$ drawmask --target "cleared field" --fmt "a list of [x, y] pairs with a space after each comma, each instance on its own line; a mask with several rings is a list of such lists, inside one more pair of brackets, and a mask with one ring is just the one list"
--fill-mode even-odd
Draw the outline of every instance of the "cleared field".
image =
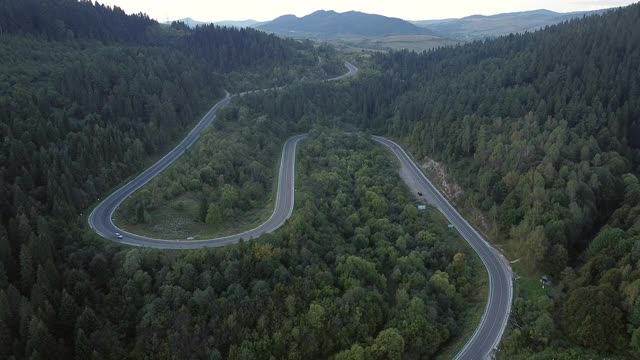
[[357, 43], [358, 46], [367, 48], [386, 49], [405, 49], [417, 51], [423, 51], [445, 46], [449, 46], [461, 44], [461, 41], [454, 40], [428, 35], [397, 35], [395, 36], [389, 36], [378, 38], [372, 38], [363, 40], [361, 43]]
[[219, 225], [214, 227], [197, 220], [199, 209], [199, 194], [189, 192], [169, 201], [166, 205], [149, 210], [149, 214], [153, 220], [149, 223], [133, 224], [127, 222], [120, 212], [116, 212], [114, 220], [117, 226], [121, 227], [132, 233], [158, 238], [169, 239], [186, 239], [193, 238], [193, 240], [221, 237], [241, 232], [254, 227], [265, 221], [270, 215], [273, 210], [273, 193], [267, 204], [261, 204], [256, 208], [245, 212], [240, 216], [230, 219]]

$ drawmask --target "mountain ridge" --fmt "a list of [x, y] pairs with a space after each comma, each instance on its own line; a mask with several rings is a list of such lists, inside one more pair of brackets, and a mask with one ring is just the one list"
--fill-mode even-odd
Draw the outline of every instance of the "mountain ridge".
[[221, 26], [242, 28], [243, 27], [254, 27], [265, 23], [253, 19], [239, 20], [226, 20], [214, 22], [210, 21], [202, 21], [196, 20], [190, 17], [183, 18], [165, 22], [162, 24], [170, 25], [173, 21], [184, 22], [188, 27], [193, 28], [200, 25], [206, 25], [213, 24]]
[[459, 40], [470, 41], [529, 31], [536, 30], [565, 21], [590, 15], [601, 14], [612, 9], [605, 9], [589, 11], [583, 11], [563, 13], [545, 9], [532, 10], [515, 12], [503, 13], [492, 15], [484, 15], [476, 14], [460, 18], [454, 18], [438, 20], [423, 20], [409, 21], [414, 25], [427, 28], [439, 35]]
[[257, 29], [276, 33], [288, 34], [293, 33], [312, 34], [328, 36], [342, 35], [359, 36], [417, 35], [434, 35], [430, 29], [421, 28], [402, 19], [354, 11], [349, 11], [341, 13], [330, 10], [319, 10], [301, 17], [289, 14], [281, 16], [269, 22], [256, 27]]
[[170, 25], [171, 23], [175, 21], [177, 22], [181, 22], [185, 23], [188, 27], [193, 28], [194, 28], [199, 25], [205, 25], [210, 24], [213, 22], [199, 21], [194, 19], [190, 17], [185, 17], [187, 18], [183, 18], [171, 21], [167, 21], [162, 24], [165, 24]]

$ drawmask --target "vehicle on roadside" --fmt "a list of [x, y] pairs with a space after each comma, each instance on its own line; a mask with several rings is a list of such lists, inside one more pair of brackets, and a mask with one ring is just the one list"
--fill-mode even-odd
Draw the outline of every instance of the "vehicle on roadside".
[[418, 196], [423, 196], [423, 193], [421, 192], [417, 192]]

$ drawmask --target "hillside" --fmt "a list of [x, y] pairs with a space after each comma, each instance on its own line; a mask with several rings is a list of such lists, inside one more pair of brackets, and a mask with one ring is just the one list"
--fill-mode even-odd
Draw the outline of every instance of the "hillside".
[[[503, 358], [587, 358], [636, 357], [640, 352], [640, 298], [637, 290], [640, 283], [640, 266], [638, 180], [640, 160], [640, 104], [638, 100], [640, 53], [640, 4], [552, 27], [539, 32], [507, 37], [421, 55], [399, 52], [378, 57], [380, 68], [387, 72], [386, 79], [373, 88], [352, 90], [362, 94], [378, 94], [407, 80], [411, 85], [395, 94], [386, 106], [380, 97], [365, 99], [352, 107], [370, 109], [361, 118], [371, 126], [405, 140], [418, 160], [439, 162], [449, 173], [448, 181], [457, 183], [464, 192], [458, 199], [459, 205], [477, 216], [476, 224], [504, 250], [517, 273], [516, 290], [512, 320], [513, 327], [503, 341]], [[541, 289], [539, 280], [542, 275], [550, 276], [552, 288]]]
[[242, 27], [256, 27], [264, 23], [256, 20], [250, 19], [246, 19], [248, 20], [239, 20], [235, 21], [233, 20], [221, 21], [215, 22], [216, 25], [223, 26], [228, 26], [241, 28]]
[[256, 29], [288, 35], [312, 35], [329, 38], [358, 36], [359, 37], [371, 37], [395, 35], [433, 35], [430, 30], [419, 27], [401, 19], [352, 11], [342, 13], [321, 10], [299, 18], [293, 15], [285, 15], [277, 18], [272, 21], [256, 27]]
[[[233, 27], [239, 28], [254, 27], [263, 23], [252, 19], [233, 21], [233, 20], [213, 22], [206, 22], [195, 20], [191, 18], [187, 17], [188, 18], [182, 18], [174, 21], [185, 23], [188, 27], [193, 28], [197, 26], [213, 24], [220, 26]], [[166, 25], [169, 25], [174, 22], [172, 21], [162, 23]]]
[[[160, 358], [265, 359], [444, 359], [460, 340], [471, 335], [487, 288], [479, 259], [435, 208], [417, 211], [417, 199], [400, 180], [397, 163], [386, 150], [370, 141], [370, 134], [386, 135], [402, 145], [470, 222], [502, 251], [514, 270], [514, 298], [509, 327], [495, 356], [500, 359], [640, 359], [640, 26], [640, 4], [558, 24], [533, 33], [523, 33], [425, 52], [395, 51], [354, 56], [363, 71], [345, 82], [319, 82], [342, 65], [331, 46], [287, 39], [253, 29], [204, 25], [192, 29], [182, 21], [164, 27], [144, 14], [128, 15], [118, 8], [77, 0], [3, 0], [0, 9], [0, 359], [143, 359]], [[156, 223], [175, 229], [178, 220], [211, 228], [273, 204], [274, 181], [283, 143], [290, 135], [310, 132], [297, 155], [296, 209], [280, 230], [230, 247], [179, 252], [129, 247], [103, 240], [87, 227], [87, 213], [95, 203], [174, 145], [225, 91], [284, 84], [285, 88], [236, 97], [181, 159], [127, 201], [122, 216], [136, 225]], [[301, 27], [284, 34], [324, 34], [407, 43], [438, 40], [428, 32], [397, 35], [392, 31], [416, 31], [400, 20], [358, 13], [319, 12], [303, 26], [295, 15], [278, 18], [283, 27]], [[544, 11], [527, 18], [553, 16]], [[551, 280], [543, 289], [541, 276]]]
[[[68, 359], [157, 357], [163, 351], [154, 346], [148, 356], [137, 356], [132, 351], [137, 325], [142, 317], [135, 314], [143, 308], [140, 295], [124, 290], [129, 279], [119, 259], [138, 256], [136, 251], [111, 245], [89, 234], [84, 216], [92, 204], [129, 176], [137, 172], [179, 139], [213, 104], [242, 79], [251, 87], [272, 86], [303, 78], [327, 78], [326, 69], [332, 69], [331, 50], [280, 38], [254, 30], [202, 26], [194, 30], [181, 23], [163, 27], [145, 15], [127, 15], [120, 9], [84, 1], [62, 0], [5, 0], [0, 3], [0, 136], [2, 143], [0, 150], [0, 359]], [[113, 305], [116, 299], [126, 300], [127, 304]], [[327, 59], [318, 66], [317, 56]], [[337, 60], [338, 69], [342, 72], [342, 62]]]
[[462, 41], [458, 41], [431, 35], [390, 35], [392, 36], [372, 37], [360, 39], [353, 39], [349, 41], [337, 41], [333, 42], [337, 47], [343, 43], [352, 48], [358, 49], [359, 48], [385, 51], [392, 50], [412, 50], [418, 52], [429, 50], [445, 46], [459, 45]]
[[[204, 25], [211, 24], [211, 22], [204, 22], [195, 20], [189, 17], [185, 18], [184, 18], [176, 20], [175, 21], [185, 23], [188, 27], [193, 28], [200, 25]], [[170, 22], [166, 22], [163, 24], [169, 25], [174, 21], [169, 21]]]
[[572, 19], [595, 14], [602, 13], [604, 10], [584, 12], [560, 13], [542, 9], [541, 10], [507, 13], [488, 16], [479, 15], [475, 15], [457, 19], [432, 20], [412, 21], [411, 23], [431, 30], [435, 33], [445, 37], [467, 41], [471, 41], [479, 39], [497, 37], [497, 36], [536, 30], [546, 26], [555, 24]]
[[[269, 116], [280, 118], [302, 116], [294, 111], [276, 111], [288, 108], [280, 102], [304, 103], [323, 118], [367, 128], [374, 133], [397, 138], [434, 177], [464, 214], [475, 220], [473, 224], [502, 250], [516, 272], [514, 304], [510, 329], [502, 342], [499, 359], [563, 359], [638, 358], [640, 351], [640, 74], [640, 5], [635, 5], [553, 26], [537, 32], [511, 36], [418, 54], [406, 51], [374, 54], [375, 70], [340, 91], [329, 87], [298, 90], [292, 99], [276, 99]], [[552, 282], [543, 290], [540, 279], [545, 274]]]

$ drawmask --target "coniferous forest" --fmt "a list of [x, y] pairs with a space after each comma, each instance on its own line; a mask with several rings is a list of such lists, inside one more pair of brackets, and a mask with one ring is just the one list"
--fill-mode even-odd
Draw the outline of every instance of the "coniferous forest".
[[[332, 47], [280, 38], [254, 30], [204, 26], [191, 29], [179, 22], [163, 26], [143, 14], [127, 15], [121, 9], [75, 0], [0, 0], [0, 358], [197, 358], [266, 359], [272, 358], [401, 359], [432, 358], [464, 332], [464, 310], [479, 303], [481, 264], [435, 212], [417, 213], [387, 153], [370, 143], [358, 130], [395, 137], [420, 161], [432, 159], [446, 165], [449, 178], [464, 190], [455, 201], [463, 210], [479, 214], [475, 225], [500, 244], [524, 279], [517, 283], [511, 319], [498, 356], [506, 359], [640, 357], [640, 25], [640, 4], [526, 33], [420, 53], [401, 51], [360, 56], [360, 77], [344, 83], [311, 82], [341, 73], [341, 62]], [[157, 189], [178, 194], [191, 188], [206, 196], [200, 221], [207, 223], [208, 212], [223, 194], [214, 184], [228, 184], [229, 191], [239, 191], [251, 174], [259, 202], [244, 194], [225, 217], [265, 204], [273, 177], [267, 169], [285, 138], [295, 132], [312, 131], [299, 152], [301, 198], [287, 226], [263, 239], [222, 249], [175, 252], [119, 247], [97, 237], [86, 226], [86, 212], [96, 201], [171, 147], [225, 92], [294, 83], [288, 90], [244, 97], [224, 113], [209, 141], [236, 124], [263, 148], [253, 149], [249, 140], [234, 147], [256, 161], [229, 161], [218, 167], [208, 159], [199, 170], [199, 158], [229, 149], [202, 141], [181, 169], [189, 170]], [[543, 273], [553, 278], [553, 286], [545, 291], [525, 285]], [[136, 219], [135, 206], [127, 216]], [[347, 135], [333, 128], [350, 129]]]
[[92, 203], [171, 146], [223, 95], [230, 78], [243, 74], [253, 80], [251, 86], [279, 85], [303, 77], [310, 79], [334, 76], [342, 71], [341, 62], [328, 59], [318, 66], [318, 56], [328, 56], [332, 49], [279, 38], [256, 31], [209, 26], [191, 30], [178, 23], [163, 27], [143, 15], [126, 15], [122, 10], [84, 1], [62, 0], [0, 1], [0, 136], [2, 140], [0, 161], [0, 358], [67, 358], [108, 357], [125, 358], [134, 339], [126, 338], [136, 328], [120, 324], [109, 325], [106, 314], [114, 309], [105, 303], [110, 288], [109, 273], [119, 260], [114, 258], [118, 250], [96, 240], [86, 230], [84, 214]]

